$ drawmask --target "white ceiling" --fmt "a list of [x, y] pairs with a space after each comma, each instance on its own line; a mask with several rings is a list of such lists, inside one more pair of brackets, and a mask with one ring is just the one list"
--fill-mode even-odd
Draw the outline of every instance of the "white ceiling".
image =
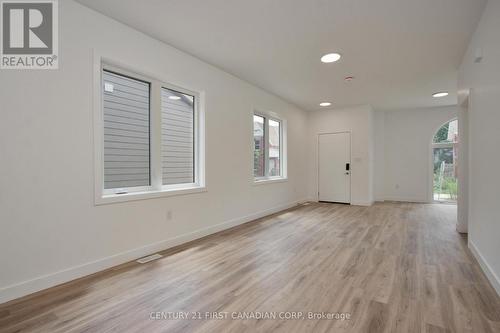
[[[334, 107], [371, 103], [376, 109], [390, 109], [424, 107], [456, 104], [457, 69], [484, 6], [486, 0], [202, 0], [77, 0], [81, 3], [147, 34], [206, 61], [271, 92], [307, 110], [319, 109], [318, 102], [331, 100]], [[325, 65], [319, 61], [322, 54], [339, 51], [343, 56], [339, 62]], [[432, 92], [449, 90], [451, 96], [439, 99], [431, 98]], [[356, 79], [348, 84], [343, 79], [350, 74]]]

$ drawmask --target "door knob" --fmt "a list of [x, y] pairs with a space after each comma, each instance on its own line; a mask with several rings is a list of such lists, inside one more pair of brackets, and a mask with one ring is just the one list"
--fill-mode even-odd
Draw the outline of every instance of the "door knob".
[[349, 175], [349, 172], [345, 172], [345, 175]]

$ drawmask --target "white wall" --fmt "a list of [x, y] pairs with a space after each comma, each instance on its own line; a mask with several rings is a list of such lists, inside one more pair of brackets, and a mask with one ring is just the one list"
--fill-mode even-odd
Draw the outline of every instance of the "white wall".
[[[384, 112], [384, 156], [384, 166], [377, 166], [376, 170], [384, 169], [384, 195], [386, 200], [418, 202], [427, 202], [432, 199], [431, 194], [432, 179], [431, 172], [431, 142], [433, 136], [440, 126], [452, 119], [457, 117], [457, 107], [445, 107], [390, 111]], [[380, 189], [376, 189], [376, 193], [380, 193]], [[379, 133], [380, 128], [376, 128]]]
[[[468, 115], [469, 127], [469, 212], [468, 220], [469, 236], [469, 245], [500, 295], [500, 176], [498, 172], [500, 164], [500, 137], [499, 133], [500, 125], [500, 45], [499, 41], [500, 21], [500, 0], [490, 0], [485, 9], [481, 20], [464, 57], [459, 76], [459, 91], [470, 91]], [[477, 48], [482, 49], [483, 59], [481, 63], [474, 63], [475, 54]]]
[[385, 112], [381, 111], [375, 111], [374, 114], [374, 197], [375, 201], [385, 201]]
[[[175, 49], [88, 9], [72, 1], [60, 1], [60, 69], [51, 71], [2, 71], [0, 77], [0, 166], [2, 176], [0, 182], [0, 302], [123, 262], [291, 205], [306, 197], [306, 158], [307, 117], [306, 113], [276, 97]], [[99, 206], [94, 206], [92, 91], [92, 52], [94, 48], [103, 55], [171, 83], [206, 93], [206, 173], [208, 192], [204, 193]], [[252, 157], [252, 128], [251, 115], [254, 108], [273, 111], [286, 118], [288, 126], [288, 182], [253, 186]], [[167, 221], [167, 210], [172, 210], [173, 218]]]
[[342, 109], [311, 112], [308, 119], [309, 123], [308, 150], [308, 174], [307, 174], [309, 198], [312, 200], [317, 200], [318, 182], [318, 169], [317, 165], [318, 161], [317, 153], [318, 147], [318, 134], [325, 133], [343, 132], [347, 131], [351, 132], [351, 203], [354, 205], [371, 205], [373, 202], [373, 183], [374, 167], [373, 163], [374, 157], [373, 151], [374, 133], [373, 124], [374, 120], [373, 111], [370, 105]]

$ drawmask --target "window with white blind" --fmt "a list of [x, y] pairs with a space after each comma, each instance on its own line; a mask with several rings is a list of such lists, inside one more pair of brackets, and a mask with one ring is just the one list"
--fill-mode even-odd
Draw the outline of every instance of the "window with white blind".
[[150, 91], [149, 83], [105, 70], [103, 74], [103, 98], [104, 142], [104, 189], [114, 189], [150, 186]]
[[286, 145], [284, 126], [284, 121], [274, 116], [261, 113], [253, 115], [253, 162], [254, 178], [257, 183], [280, 180], [286, 179], [286, 159], [284, 146]]
[[195, 97], [170, 89], [162, 88], [161, 96], [162, 128], [162, 180], [165, 185], [175, 184], [194, 183], [194, 113]]
[[204, 190], [202, 115], [199, 110], [200, 102], [200, 94], [151, 78], [103, 63], [100, 73], [101, 81], [99, 86], [100, 110], [96, 118], [96, 142], [101, 142], [98, 146], [96, 158], [98, 165], [96, 181], [96, 203], [102, 203], [132, 200], [139, 198], [189, 193]]

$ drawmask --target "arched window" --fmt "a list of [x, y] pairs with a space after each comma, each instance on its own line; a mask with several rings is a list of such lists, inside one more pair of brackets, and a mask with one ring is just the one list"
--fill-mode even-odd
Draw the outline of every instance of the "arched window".
[[433, 137], [433, 158], [434, 184], [433, 195], [435, 201], [444, 202], [456, 203], [458, 191], [457, 176], [458, 137], [458, 120], [454, 119], [440, 127]]

